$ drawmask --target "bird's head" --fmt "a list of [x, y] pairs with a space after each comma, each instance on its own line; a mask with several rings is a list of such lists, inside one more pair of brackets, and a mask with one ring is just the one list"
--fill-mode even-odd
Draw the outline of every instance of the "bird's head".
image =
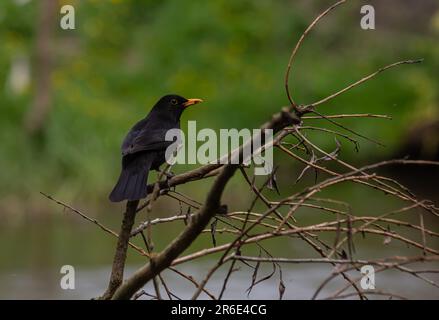
[[169, 116], [175, 117], [178, 121], [183, 111], [190, 106], [204, 101], [200, 99], [187, 99], [178, 95], [171, 94], [162, 97], [156, 104], [153, 109], [154, 111], [164, 115]]

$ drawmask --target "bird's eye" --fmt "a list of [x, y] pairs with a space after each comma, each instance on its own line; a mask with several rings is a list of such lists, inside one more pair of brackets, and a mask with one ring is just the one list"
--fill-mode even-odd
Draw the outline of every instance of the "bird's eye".
[[178, 103], [177, 99], [172, 99], [171, 102], [172, 105], [177, 105]]

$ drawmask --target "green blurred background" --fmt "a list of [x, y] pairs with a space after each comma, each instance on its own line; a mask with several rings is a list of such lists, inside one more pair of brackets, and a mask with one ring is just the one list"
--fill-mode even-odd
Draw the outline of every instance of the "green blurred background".
[[[133, 123], [144, 116], [159, 97], [170, 92], [204, 99], [205, 103], [185, 113], [181, 122], [196, 120], [198, 128], [255, 128], [288, 102], [284, 90], [284, 72], [292, 47], [311, 20], [328, 5], [327, 1], [290, 0], [192, 1], [173, 0], [165, 1], [132, 0], [106, 1], [5, 0], [0, 2], [0, 136], [1, 140], [0, 165], [0, 298], [86, 298], [100, 292], [105, 286], [115, 242], [92, 225], [69, 213], [40, 195], [40, 190], [69, 203], [114, 229], [118, 229], [123, 206], [108, 203], [107, 196], [120, 172], [120, 142]], [[389, 114], [393, 119], [343, 119], [343, 124], [385, 144], [383, 148], [362, 140], [359, 154], [349, 143], [343, 143], [342, 157], [356, 164], [409, 155], [413, 158], [439, 159], [439, 3], [435, 0], [390, 0], [386, 1], [351, 1], [339, 8], [323, 20], [304, 42], [294, 65], [290, 84], [295, 100], [302, 104], [316, 101], [387, 64], [400, 60], [424, 58], [423, 64], [403, 66], [380, 75], [373, 80], [320, 107], [319, 111], [326, 114], [353, 113]], [[424, 198], [439, 199], [437, 171], [419, 172], [411, 168], [390, 173], [400, 177]], [[342, 189], [330, 194], [352, 201], [360, 211], [386, 209], [395, 203], [366, 190]], [[59, 269], [62, 264], [73, 264], [89, 272], [78, 293], [65, 293], [58, 290]], [[302, 168], [276, 153], [275, 160], [280, 167], [279, 186], [286, 188], [297, 188], [293, 182]], [[248, 204], [247, 189], [242, 179], [233, 180], [226, 198], [230, 206], [238, 208]], [[59, 7], [65, 4], [74, 5], [76, 17], [76, 30], [62, 30], [59, 26]], [[365, 4], [373, 4], [376, 11], [376, 31], [360, 29], [360, 7]], [[156, 245], [159, 250], [182, 228], [181, 223], [154, 231]], [[210, 181], [204, 181], [180, 188], [201, 202]], [[153, 214], [167, 216], [177, 213], [179, 205], [162, 199]], [[309, 135], [328, 151], [335, 148], [333, 135]], [[198, 241], [192, 249], [211, 246], [207, 237]], [[421, 294], [437, 298], [437, 292], [429, 288]], [[133, 253], [129, 262], [135, 265], [143, 261]], [[289, 254], [274, 244], [273, 250], [284, 257]], [[174, 172], [183, 172], [192, 166], [177, 166]], [[102, 279], [92, 289], [86, 285], [98, 278]], [[311, 123], [333, 128], [319, 119]], [[292, 287], [289, 297], [301, 297]], [[372, 203], [364, 200], [369, 196], [376, 200]]]

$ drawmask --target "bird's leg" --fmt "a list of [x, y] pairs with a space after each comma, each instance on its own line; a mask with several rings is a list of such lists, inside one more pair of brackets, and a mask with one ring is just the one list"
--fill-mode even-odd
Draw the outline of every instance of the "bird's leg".
[[166, 177], [168, 180], [175, 176], [175, 175], [174, 173], [169, 171], [170, 172], [164, 171], [163, 173]]

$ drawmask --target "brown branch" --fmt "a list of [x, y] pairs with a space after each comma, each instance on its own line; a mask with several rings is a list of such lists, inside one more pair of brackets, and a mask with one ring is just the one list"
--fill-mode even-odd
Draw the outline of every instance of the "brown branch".
[[234, 260], [270, 263], [276, 262], [277, 263], [302, 264], [347, 264], [356, 265], [354, 264], [366, 265], [389, 266], [393, 266], [397, 263], [402, 263], [424, 261], [438, 261], [439, 257], [429, 256], [403, 257], [399, 256], [391, 257], [385, 259], [373, 260], [355, 260], [339, 259], [317, 258], [300, 258], [302, 259], [287, 258], [275, 257], [277, 258], [265, 257], [242, 256], [234, 255], [230, 258]]
[[[173, 241], [160, 253], [152, 259], [150, 263], [137, 270], [133, 275], [124, 282], [114, 294], [113, 299], [128, 299], [146, 283], [163, 270], [171, 265], [174, 260], [194, 241], [207, 225], [212, 217], [217, 213], [220, 206], [220, 201], [224, 188], [239, 166], [235, 164], [228, 164], [223, 166], [215, 180], [201, 209], [192, 217], [191, 221], [182, 233]], [[288, 109], [284, 109], [279, 113], [275, 114], [270, 121], [262, 125], [260, 129], [272, 129], [275, 133], [287, 126], [301, 121], [295, 114], [291, 114]], [[243, 153], [244, 145], [239, 148], [239, 153]], [[246, 143], [253, 143], [252, 139]]]
[[[391, 298], [396, 298], [402, 300], [407, 300], [407, 298], [401, 295], [389, 292], [383, 291], [384, 290], [379, 290], [377, 291], [362, 291], [362, 294], [365, 295], [372, 295], [385, 296]], [[322, 299], [324, 300], [332, 300], [349, 298], [358, 294], [352, 292], [352, 293], [345, 294], [343, 295], [339, 295], [335, 297], [330, 297]]]
[[[392, 117], [388, 115], [368, 114], [370, 113], [366, 114], [349, 114], [329, 115], [325, 115], [325, 117], [329, 119], [346, 118], [378, 118], [390, 120], [392, 119]], [[322, 119], [322, 117], [320, 116], [303, 116], [302, 118], [303, 120], [318, 119]]]
[[[120, 236], [114, 231], [110, 229], [95, 219], [90, 217], [82, 212], [63, 202], [54, 198], [53, 197], [42, 192], [39, 193], [41, 194], [50, 200], [73, 212], [77, 214], [86, 220], [96, 225], [105, 232], [117, 238]], [[145, 257], [149, 257], [149, 254], [146, 252], [141, 248], [129, 241], [128, 245], [134, 249], [140, 254]]]
[[179, 236], [160, 253], [153, 257], [149, 263], [138, 270], [119, 287], [113, 295], [112, 299], [128, 299], [147, 282], [170, 265], [177, 256], [182, 252], [197, 238], [212, 217], [217, 211], [220, 206], [220, 201], [223, 190], [228, 181], [233, 175], [238, 166], [235, 165], [226, 165], [223, 169], [215, 181], [208, 195], [205, 203], [199, 212], [192, 217], [191, 222]]

